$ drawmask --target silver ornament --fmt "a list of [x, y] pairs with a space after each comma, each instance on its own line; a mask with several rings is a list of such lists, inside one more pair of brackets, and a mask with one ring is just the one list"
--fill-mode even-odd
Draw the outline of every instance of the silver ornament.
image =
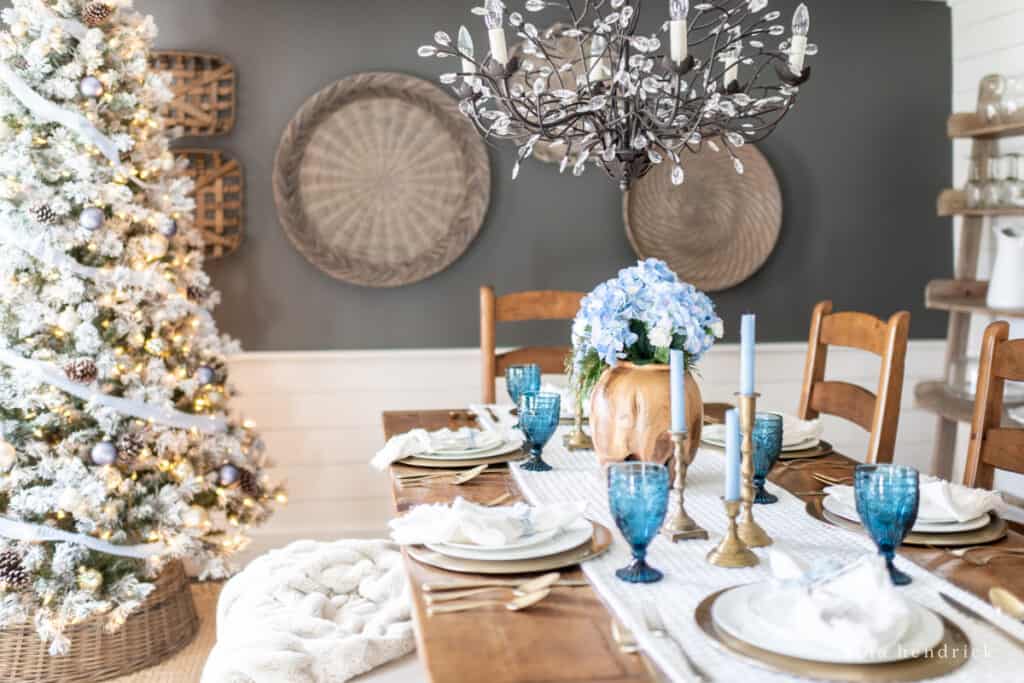
[[178, 231], [178, 226], [175, 220], [171, 219], [161, 224], [158, 231], [165, 237], [170, 238], [176, 235]]
[[219, 481], [222, 486], [229, 486], [237, 482], [240, 476], [240, 471], [234, 465], [226, 464], [219, 469]]
[[200, 366], [196, 371], [195, 378], [198, 383], [202, 385], [207, 385], [212, 383], [215, 378], [215, 373], [213, 369], [208, 366]]
[[81, 80], [79, 88], [80, 91], [83, 96], [91, 98], [98, 98], [104, 93], [104, 87], [101, 81], [95, 77], [91, 76], [87, 76]]
[[87, 207], [80, 213], [79, 223], [81, 227], [91, 232], [98, 230], [103, 226], [105, 220], [105, 216], [102, 209], [95, 207]]
[[95, 445], [91, 451], [91, 459], [94, 464], [101, 466], [111, 465], [115, 463], [117, 459], [117, 450], [114, 444], [108, 441], [101, 441]]

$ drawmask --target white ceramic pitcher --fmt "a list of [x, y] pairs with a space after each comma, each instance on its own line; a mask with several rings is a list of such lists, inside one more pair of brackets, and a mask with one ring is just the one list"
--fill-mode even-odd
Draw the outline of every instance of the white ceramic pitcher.
[[1011, 227], [996, 227], [994, 231], [997, 242], [997, 254], [987, 296], [987, 306], [996, 309], [1024, 309], [1024, 227], [1019, 226]]

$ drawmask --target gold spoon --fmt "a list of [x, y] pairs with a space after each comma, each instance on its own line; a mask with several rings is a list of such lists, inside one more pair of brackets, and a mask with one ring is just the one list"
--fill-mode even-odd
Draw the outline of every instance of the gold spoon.
[[1024, 603], [1015, 595], [1006, 589], [999, 587], [990, 588], [989, 595], [989, 600], [992, 605], [1002, 612], [1015, 619], [1020, 620], [1024, 620]]
[[541, 591], [514, 598], [510, 601], [498, 600], [482, 600], [428, 607], [427, 612], [428, 616], [433, 616], [437, 614], [461, 612], [489, 606], [503, 606], [510, 611], [521, 611], [533, 606], [550, 596], [551, 589], [546, 589]]
[[[457, 486], [463, 485], [475, 479], [485, 472], [488, 466], [484, 464], [463, 472], [457, 475], [450, 481], [445, 483]], [[404, 480], [401, 482], [403, 487], [408, 487], [425, 486], [439, 477], [426, 478], [416, 479], [409, 482]]]
[[541, 591], [550, 588], [560, 580], [560, 572], [551, 572], [521, 584], [515, 587], [504, 587], [496, 586], [428, 594], [425, 598], [426, 603], [430, 605], [441, 602], [448, 602], [497, 590], [512, 590], [515, 596], [523, 596]]

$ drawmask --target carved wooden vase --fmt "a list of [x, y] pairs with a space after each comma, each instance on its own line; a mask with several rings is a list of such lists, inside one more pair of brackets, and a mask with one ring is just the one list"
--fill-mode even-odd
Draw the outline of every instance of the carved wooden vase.
[[[669, 366], [656, 364], [640, 366], [621, 361], [616, 367], [606, 369], [592, 392], [590, 422], [595, 451], [601, 463], [639, 460], [664, 464], [672, 457], [672, 447], [669, 434], [671, 424], [670, 387]], [[688, 429], [686, 452], [691, 463], [699, 446], [703, 420], [703, 402], [699, 387], [688, 372], [686, 378], [686, 421]]]

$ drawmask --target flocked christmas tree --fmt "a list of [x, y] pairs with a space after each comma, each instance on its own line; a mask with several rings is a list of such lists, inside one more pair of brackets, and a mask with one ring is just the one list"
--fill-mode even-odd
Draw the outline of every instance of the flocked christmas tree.
[[171, 152], [158, 110], [172, 98], [166, 75], [149, 70], [149, 49], [156, 32], [152, 19], [135, 13], [129, 0], [16, 0], [2, 13], [6, 31], [0, 35], [0, 414], [5, 442], [0, 451], [0, 627], [29, 618], [54, 654], [68, 651], [67, 627], [101, 614], [113, 629], [145, 599], [161, 566], [172, 557], [195, 559], [202, 577], [221, 577], [229, 571], [225, 557], [245, 544], [245, 527], [264, 520], [284, 494], [265, 478], [261, 444], [248, 426], [227, 419], [226, 357], [237, 345], [219, 334], [210, 313], [218, 298], [202, 268], [202, 237], [193, 224], [192, 185]]

